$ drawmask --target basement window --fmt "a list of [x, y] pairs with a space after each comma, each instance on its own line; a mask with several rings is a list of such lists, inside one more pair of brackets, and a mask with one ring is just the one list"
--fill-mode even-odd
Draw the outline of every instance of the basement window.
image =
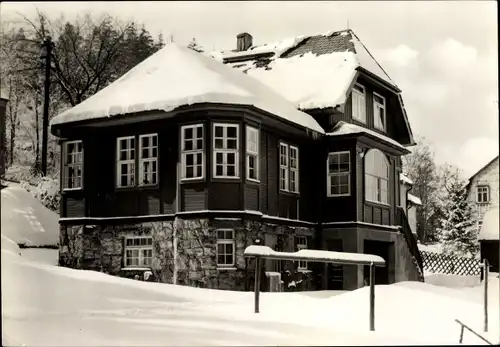
[[125, 239], [125, 267], [150, 267], [152, 263], [153, 253], [152, 241], [152, 237], [129, 237]]

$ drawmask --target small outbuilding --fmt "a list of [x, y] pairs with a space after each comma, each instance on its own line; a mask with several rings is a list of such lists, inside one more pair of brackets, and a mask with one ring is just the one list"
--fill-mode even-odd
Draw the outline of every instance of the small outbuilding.
[[491, 207], [485, 214], [481, 228], [480, 227], [478, 238], [480, 246], [480, 254], [481, 260], [487, 259], [489, 264], [491, 265], [490, 272], [499, 272], [500, 247], [499, 238], [500, 231], [499, 214], [500, 212], [498, 203], [497, 205]]

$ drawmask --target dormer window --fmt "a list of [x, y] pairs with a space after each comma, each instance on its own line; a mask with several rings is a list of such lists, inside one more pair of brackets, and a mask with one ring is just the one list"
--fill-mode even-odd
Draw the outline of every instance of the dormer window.
[[477, 186], [477, 203], [489, 203], [489, 187], [487, 186]]
[[375, 128], [380, 129], [378, 130], [386, 131], [386, 113], [385, 98], [378, 94], [374, 92], [373, 94], [374, 120], [374, 124]]
[[353, 87], [352, 92], [352, 115], [353, 119], [357, 120], [363, 123], [366, 123], [366, 112], [365, 91], [365, 87], [361, 85], [356, 83]]

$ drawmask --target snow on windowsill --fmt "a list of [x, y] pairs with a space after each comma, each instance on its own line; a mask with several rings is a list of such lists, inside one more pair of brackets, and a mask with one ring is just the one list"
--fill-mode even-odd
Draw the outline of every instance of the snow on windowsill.
[[312, 271], [308, 269], [298, 269], [297, 272], [302, 273], [312, 273]]
[[235, 271], [238, 269], [235, 267], [217, 267], [217, 271]]
[[126, 268], [121, 268], [122, 271], [151, 271], [151, 268], [147, 267], [124, 267]]

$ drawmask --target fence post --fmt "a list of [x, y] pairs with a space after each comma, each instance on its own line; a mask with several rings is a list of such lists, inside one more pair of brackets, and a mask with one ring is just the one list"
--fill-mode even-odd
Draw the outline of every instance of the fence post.
[[488, 333], [488, 287], [489, 267], [488, 261], [485, 257], [484, 262], [484, 312], [484, 331]]
[[259, 313], [259, 304], [260, 284], [260, 257], [256, 257], [255, 277], [255, 313]]
[[461, 330], [459, 342], [461, 345], [463, 341], [464, 330], [464, 327], [465, 326], [461, 325]]
[[370, 267], [370, 298], [370, 308], [369, 312], [370, 316], [369, 318], [370, 322], [370, 331], [374, 331], [375, 329], [375, 276], [375, 267], [373, 262], [371, 262]]

